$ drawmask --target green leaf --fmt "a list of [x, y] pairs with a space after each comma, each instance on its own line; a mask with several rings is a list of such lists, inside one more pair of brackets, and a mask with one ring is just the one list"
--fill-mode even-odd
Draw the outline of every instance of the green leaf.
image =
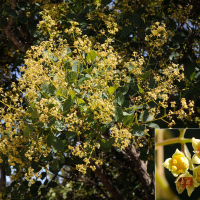
[[128, 94], [132, 96], [134, 96], [139, 93], [139, 89], [137, 84], [136, 83], [132, 83], [131, 82], [130, 87], [131, 85], [130, 90]]
[[74, 84], [77, 78], [77, 73], [73, 71], [69, 71], [71, 72], [67, 72], [66, 78], [65, 78], [67, 83], [72, 84], [73, 82]]
[[101, 150], [105, 152], [109, 152], [111, 149], [111, 144], [109, 143], [110, 142], [104, 139], [102, 139], [100, 143]]
[[78, 85], [79, 85], [83, 84], [85, 80], [89, 80], [89, 78], [87, 77], [83, 77], [78, 80]]
[[32, 116], [32, 118], [38, 118], [39, 117], [37, 111], [35, 110], [33, 110], [31, 114]]
[[57, 170], [59, 167], [59, 161], [56, 159], [54, 159], [51, 165], [51, 169], [53, 170]]
[[72, 89], [69, 94], [70, 95], [72, 100], [73, 100], [75, 96], [75, 93]]
[[83, 99], [79, 98], [77, 98], [77, 103], [80, 104], [85, 104], [85, 101]]
[[108, 3], [109, 4], [113, 1], [111, 0], [102, 0], [102, 3], [105, 7]]
[[65, 112], [69, 111], [71, 106], [72, 106], [73, 102], [73, 98], [72, 100], [71, 96], [64, 102], [63, 107], [63, 112]]
[[139, 120], [143, 122], [147, 122], [153, 120], [154, 118], [154, 116], [153, 115], [149, 115], [149, 114], [148, 110], [143, 111], [140, 115]]
[[140, 93], [144, 93], [144, 91], [138, 84], [138, 88]]
[[40, 188], [41, 194], [43, 196], [44, 196], [48, 193], [47, 192], [46, 188]]
[[147, 126], [152, 128], [159, 129], [160, 128], [157, 124], [150, 122], [151, 123], [147, 123]]
[[171, 41], [175, 43], [176, 42], [180, 44], [184, 43], [184, 38], [179, 35], [181, 34], [176, 34], [176, 35], [172, 37]]
[[87, 74], [91, 74], [90, 73], [92, 70], [92, 68], [88, 68], [90, 69], [85, 69], [84, 68], [83, 73]]
[[151, 70], [147, 71], [141, 76], [142, 81], [143, 80], [146, 80], [150, 75], [151, 74]]
[[27, 190], [27, 187], [24, 185], [20, 185], [19, 189], [21, 193], [22, 191], [24, 194]]
[[140, 160], [144, 160], [144, 161], [148, 160], [149, 153], [148, 155], [147, 152], [147, 148], [141, 148], [140, 153], [140, 157], [139, 155]]
[[134, 119], [134, 115], [126, 115], [123, 119], [123, 124], [124, 126], [128, 126], [132, 125]]
[[71, 131], [66, 131], [66, 136], [69, 140], [74, 139], [75, 139], [76, 135], [77, 137], [77, 132]]
[[9, 176], [11, 175], [11, 169], [9, 165], [6, 165], [5, 167], [6, 175]]
[[63, 151], [64, 149], [64, 145], [61, 139], [60, 138], [56, 138], [53, 142], [53, 146], [56, 151]]
[[52, 94], [54, 95], [56, 92], [55, 91], [56, 89], [54, 85], [50, 84], [42, 83], [41, 86], [41, 90], [43, 93]]
[[17, 6], [19, 9], [25, 11], [26, 9], [26, 4], [24, 3], [18, 3]]
[[41, 175], [42, 175], [41, 180], [43, 180], [47, 175], [47, 173], [46, 172], [42, 172]]
[[27, 124], [27, 125], [23, 130], [24, 135], [25, 137], [30, 136], [28, 135], [32, 132], [32, 128], [33, 128], [31, 125]]
[[80, 62], [76, 61], [73, 61], [72, 70], [73, 71], [79, 73], [80, 71], [80, 74], [83, 70], [83, 66]]
[[183, 97], [187, 98], [189, 96], [190, 92], [190, 90], [188, 89], [183, 89], [181, 92], [181, 97]]
[[112, 95], [116, 90], [119, 86], [120, 85], [116, 85], [112, 86], [108, 88], [108, 92]]
[[191, 80], [192, 77], [193, 79], [193, 74], [195, 71], [195, 66], [193, 62], [188, 58], [184, 58], [183, 60], [182, 58], [182, 63], [184, 66], [184, 75], [186, 79]]
[[64, 62], [64, 69], [63, 69], [66, 73], [67, 69], [71, 69], [71, 66], [69, 61], [68, 60]]
[[194, 71], [190, 76], [190, 80], [192, 81], [195, 77], [196, 72]]
[[[107, 129], [107, 127], [103, 126], [100, 127], [100, 131], [102, 134], [103, 132], [104, 134]], [[96, 133], [95, 134], [96, 136]]]
[[58, 182], [52, 181], [48, 184], [48, 187], [53, 188], [57, 187], [58, 184], [56, 183]]
[[15, 10], [10, 8], [11, 9], [7, 9], [6, 12], [8, 16], [16, 17], [16, 13]]
[[49, 134], [47, 137], [47, 146], [50, 147], [51, 147], [53, 140], [53, 135], [54, 134], [50, 133]]
[[93, 50], [91, 50], [87, 55], [86, 60], [87, 62], [92, 61], [94, 61], [97, 56], [97, 53]]
[[129, 87], [125, 86], [124, 87], [120, 87], [119, 90], [124, 96], [128, 91], [129, 89]]
[[65, 157], [62, 155], [60, 155], [60, 163], [64, 164], [65, 160]]
[[109, 143], [111, 147], [115, 142], [115, 138], [111, 137], [110, 139], [109, 137]]
[[122, 106], [124, 102], [124, 98], [125, 99], [123, 94], [119, 91], [118, 91], [116, 95], [116, 96], [117, 103], [121, 106]]
[[37, 29], [36, 25], [30, 24], [29, 24], [26, 29], [28, 30], [31, 36], [36, 37], [37, 37], [37, 31], [36, 33]]
[[179, 58], [180, 54], [177, 52], [175, 51], [171, 53], [169, 57], [169, 60], [177, 59], [178, 56]]
[[39, 169], [38, 168], [38, 162], [32, 161], [31, 167], [35, 170]]
[[125, 108], [129, 108], [130, 104], [131, 103], [127, 100], [125, 100], [122, 106], [123, 110]]
[[123, 112], [121, 108], [116, 106], [115, 109], [115, 120], [118, 122], [122, 122], [123, 118]]
[[154, 172], [155, 168], [155, 163], [153, 162], [148, 162], [147, 168], [147, 172], [148, 174], [152, 174]]
[[123, 27], [121, 33], [121, 37], [127, 36], [132, 30], [133, 26], [131, 25], [127, 27]]
[[130, 128], [132, 128], [132, 134], [138, 136], [142, 136], [144, 132], [145, 128], [146, 127], [138, 125], [134, 125]]
[[156, 86], [157, 88], [157, 83], [156, 83], [154, 78], [151, 78], [149, 82], [149, 88], [154, 89]]
[[26, 100], [25, 100], [27, 105], [31, 106], [28, 108], [28, 112], [31, 113], [33, 119], [34, 118], [38, 118], [39, 117], [37, 111], [36, 106], [35, 108], [35, 103], [34, 102], [30, 102], [30, 103]]
[[88, 24], [86, 22], [82, 22], [79, 24], [81, 29], [85, 29], [86, 28]]
[[65, 128], [64, 122], [62, 121], [56, 121], [54, 127], [55, 125], [55, 128], [59, 131], [63, 131]]
[[50, 128], [54, 123], [55, 125], [56, 120], [55, 117], [51, 116], [48, 118], [47, 128]]
[[200, 75], [200, 71], [196, 73], [194, 77], [196, 80]]
[[62, 50], [62, 55], [63, 57], [69, 54], [70, 52], [71, 54], [71, 49], [70, 48], [66, 48]]
[[105, 139], [102, 139], [101, 142], [101, 146], [105, 147], [106, 148], [110, 147], [109, 146], [109, 142]]
[[134, 13], [129, 17], [129, 21], [132, 23], [137, 24], [135, 25], [140, 26], [142, 21], [141, 21], [140, 17], [141, 16], [135, 13]]

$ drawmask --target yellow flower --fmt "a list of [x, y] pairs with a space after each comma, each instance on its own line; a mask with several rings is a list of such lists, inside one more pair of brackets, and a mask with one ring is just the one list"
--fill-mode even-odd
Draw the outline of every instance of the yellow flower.
[[194, 190], [196, 186], [197, 188], [200, 184], [194, 179], [196, 178], [193, 178], [193, 176], [187, 172], [184, 174], [182, 174], [175, 180], [176, 188], [179, 194], [181, 194], [185, 189], [186, 187], [187, 191], [189, 197]]
[[182, 174], [186, 173], [189, 167], [189, 162], [187, 158], [186, 158], [184, 154], [177, 149], [176, 148], [176, 152], [172, 155], [172, 158], [170, 158], [166, 159], [166, 160], [163, 164], [163, 166], [171, 171], [174, 176], [176, 177], [180, 174]]
[[200, 140], [198, 139], [192, 138], [192, 144], [194, 151], [193, 152], [195, 153], [192, 158], [192, 163], [196, 164], [200, 164]]
[[198, 167], [194, 168], [193, 172], [193, 176], [199, 183], [200, 181], [200, 166], [196, 166]]

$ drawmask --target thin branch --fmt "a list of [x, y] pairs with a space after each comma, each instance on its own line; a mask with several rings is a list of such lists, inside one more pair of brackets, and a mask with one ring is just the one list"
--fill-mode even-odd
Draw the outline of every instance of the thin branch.
[[[16, 45], [19, 50], [25, 53], [26, 52], [26, 48], [25, 47], [15, 34], [13, 32], [14, 24], [13, 20], [13, 16], [11, 16], [9, 17], [9, 21], [8, 23], [4, 29], [5, 32], [9, 39]], [[16, 0], [12, 0], [11, 5], [11, 9], [15, 10], [16, 6]]]
[[148, 173], [147, 172], [147, 162], [145, 162], [139, 159], [140, 153], [136, 151], [135, 147], [134, 146], [134, 142], [133, 144], [128, 146], [126, 149], [127, 154], [131, 157], [132, 162], [133, 162], [138, 174], [139, 178], [140, 181], [142, 185], [145, 192], [145, 199], [148, 200], [154, 200], [154, 196], [155, 196], [152, 191], [152, 194], [149, 194], [149, 187], [150, 187], [152, 182], [150, 177]]

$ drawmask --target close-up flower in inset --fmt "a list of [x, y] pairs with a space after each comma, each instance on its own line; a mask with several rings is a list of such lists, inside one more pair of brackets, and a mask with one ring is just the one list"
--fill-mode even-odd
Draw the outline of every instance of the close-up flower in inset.
[[193, 152], [195, 153], [192, 158], [192, 162], [195, 164], [200, 164], [200, 140], [198, 139], [192, 138], [192, 144], [194, 151]]
[[189, 197], [194, 190], [196, 186], [197, 188], [200, 185], [192, 175], [187, 172], [184, 174], [182, 174], [175, 180], [176, 188], [179, 194], [181, 194], [185, 189], [186, 187], [187, 191]]
[[193, 172], [193, 176], [200, 184], [200, 165], [198, 166], [195, 168], [194, 168]]
[[182, 152], [180, 152], [177, 148], [176, 151], [172, 156], [172, 158], [170, 158], [166, 159], [164, 163], [163, 162], [163, 166], [171, 171], [174, 176], [176, 177], [180, 174], [182, 174], [186, 173], [189, 167], [189, 161]]

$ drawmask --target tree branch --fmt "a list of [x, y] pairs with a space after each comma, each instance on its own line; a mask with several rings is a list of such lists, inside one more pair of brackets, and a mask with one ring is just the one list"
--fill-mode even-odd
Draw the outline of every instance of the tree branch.
[[95, 174], [100, 180], [107, 189], [108, 191], [112, 196], [115, 200], [124, 200], [124, 198], [121, 194], [119, 190], [114, 186], [113, 185], [113, 184], [109, 177], [104, 173], [102, 168], [98, 165], [96, 165], [95, 164], [94, 161], [91, 160], [91, 165], [95, 165], [95, 166], [96, 168], [96, 170], [94, 172]]
[[145, 162], [139, 159], [140, 153], [137, 152], [134, 146], [134, 142], [133, 144], [128, 146], [126, 149], [127, 154], [129, 155], [132, 161], [133, 162], [138, 174], [139, 178], [140, 182], [141, 181], [143, 188], [145, 192], [145, 199], [148, 200], [154, 200], [154, 194], [152, 191], [152, 195], [151, 193], [150, 195], [148, 190], [151, 185], [152, 182], [150, 177], [148, 173], [147, 172], [147, 162]]
[[[12, 28], [13, 30], [14, 26], [13, 17], [11, 16], [9, 17], [9, 21], [8, 23], [4, 29], [5, 32], [7, 36], [17, 47], [20, 51], [25, 52], [26, 52], [26, 48], [25, 47], [15, 34], [14, 35]], [[11, 9], [15, 10], [16, 4], [16, 0], [12, 0], [11, 5]]]
[[6, 183], [6, 179], [5, 174], [6, 176], [5, 171], [5, 169], [3, 163], [0, 168], [1, 175], [0, 176], [0, 198], [4, 199], [3, 198], [3, 192], [5, 191]]
[[111, 151], [115, 156], [118, 156], [122, 159], [118, 159], [121, 164], [122, 164], [124, 168], [130, 168], [132, 172], [134, 178], [140, 179], [139, 178], [139, 177], [135, 170], [134, 171], [135, 167], [134, 164], [131, 159], [129, 155], [127, 155], [124, 151], [118, 152], [114, 149], [116, 148], [113, 148], [112, 146]]

